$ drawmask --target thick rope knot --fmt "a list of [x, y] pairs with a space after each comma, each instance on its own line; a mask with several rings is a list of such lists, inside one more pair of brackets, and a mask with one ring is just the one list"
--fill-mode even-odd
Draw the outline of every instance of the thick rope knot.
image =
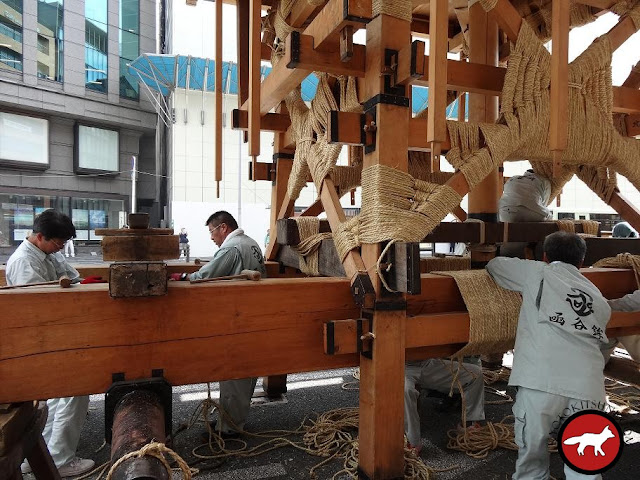
[[151, 442], [138, 450], [127, 454], [117, 460], [111, 468], [107, 476], [107, 480], [111, 480], [113, 474], [117, 468], [119, 466], [127, 460], [131, 458], [140, 458], [145, 456], [149, 456], [158, 459], [166, 469], [170, 477], [172, 476], [172, 470], [170, 465], [165, 456], [166, 454], [173, 458], [177, 463], [182, 473], [185, 480], [190, 480], [193, 474], [199, 473], [197, 469], [191, 469], [188, 465], [176, 452], [165, 446], [165, 444], [157, 442]]
[[327, 240], [333, 237], [331, 232], [323, 233], [319, 233], [320, 220], [316, 217], [296, 217], [295, 220], [298, 227], [300, 242], [295, 248], [301, 256], [300, 261], [300, 270], [307, 275], [316, 276], [320, 275], [319, 268], [319, 248], [323, 240]]

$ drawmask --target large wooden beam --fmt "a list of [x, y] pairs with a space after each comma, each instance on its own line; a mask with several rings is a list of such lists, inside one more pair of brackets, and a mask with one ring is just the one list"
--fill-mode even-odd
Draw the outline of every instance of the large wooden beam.
[[[190, 384], [218, 380], [326, 369], [357, 365], [358, 355], [325, 356], [322, 339], [324, 322], [358, 318], [361, 312], [354, 304], [347, 279], [310, 278], [306, 279], [275, 279], [192, 285], [185, 282], [171, 282], [167, 296], [129, 299], [110, 299], [106, 284], [76, 285], [69, 289], [39, 287], [28, 291], [19, 289], [0, 291], [0, 300], [4, 311], [0, 321], [0, 375], [3, 387], [0, 391], [0, 404], [39, 398], [53, 398], [104, 392], [111, 385], [113, 373], [123, 373], [128, 380], [149, 378], [153, 369], [163, 369], [164, 376], [173, 385]], [[425, 274], [421, 276], [422, 294], [408, 297], [407, 315], [464, 311], [465, 307], [454, 280], [450, 277]], [[636, 289], [635, 279], [632, 270], [606, 269], [582, 269], [583, 273], [600, 289], [606, 298], [618, 298]], [[262, 355], [254, 355], [258, 348]]]
[[635, 114], [640, 113], [640, 91], [636, 88], [635, 88], [621, 86], [613, 88], [613, 101], [615, 106], [614, 108], [614, 112]]
[[365, 47], [362, 45], [353, 45], [353, 57], [347, 61], [340, 61], [340, 51], [339, 44], [327, 45], [325, 49], [320, 50], [314, 49], [314, 40], [312, 36], [308, 35], [302, 35], [296, 32], [292, 32], [288, 38], [286, 59], [288, 68], [299, 68], [305, 70], [325, 72], [337, 76], [344, 75], [358, 77], [364, 77], [365, 67]]
[[549, 144], [552, 155], [553, 170], [553, 176], [557, 178], [561, 173], [562, 165], [561, 161], [562, 153], [566, 149], [568, 141], [568, 132], [569, 102], [568, 81], [569, 71], [568, 60], [570, 13], [570, 2], [552, 2], [552, 45], [550, 87], [550, 109]]
[[353, 0], [329, 0], [306, 29], [303, 34], [312, 36], [314, 39], [314, 48], [320, 51], [326, 48], [327, 45], [334, 45], [339, 44], [339, 37], [341, 30], [347, 26], [354, 26], [354, 31], [364, 26], [372, 18], [371, 1]]
[[640, 88], [640, 60], [632, 69], [626, 80], [624, 81], [622, 86], [630, 88], [634, 88], [636, 89]]
[[222, 68], [223, 64], [222, 51], [223, 24], [222, 11], [222, 1], [217, 1], [215, 7], [215, 108], [214, 125], [215, 137], [214, 157], [216, 188], [216, 197], [220, 198], [220, 182], [222, 181], [223, 155], [222, 119], [223, 115], [222, 76]]
[[[260, 124], [260, 129], [263, 131], [286, 132], [292, 122], [288, 114], [268, 113], [261, 117]], [[248, 130], [248, 112], [240, 109], [232, 109], [232, 128], [243, 130]]]
[[626, 199], [625, 197], [618, 192], [614, 192], [608, 204], [617, 212], [618, 212], [623, 219], [631, 224], [636, 230], [640, 229], [640, 210]]
[[[463, 345], [469, 342], [469, 329], [470, 321], [468, 312], [457, 312], [453, 313], [426, 314], [407, 318], [406, 335], [405, 345], [407, 350], [428, 347], [443, 347], [457, 345]], [[369, 331], [370, 325], [369, 321], [365, 319], [350, 319], [331, 322], [325, 325], [325, 353], [332, 355], [351, 354], [370, 350], [368, 343], [361, 344], [358, 340], [358, 321], [361, 321], [360, 331], [365, 332]], [[640, 312], [613, 312], [607, 328], [607, 336], [612, 337], [636, 334], [640, 334]]]
[[627, 135], [631, 137], [640, 137], [640, 114], [633, 114], [625, 116], [625, 120]]
[[252, 158], [253, 164], [257, 163], [257, 158], [260, 153], [260, 118], [262, 113], [266, 113], [261, 110], [261, 71], [260, 67], [261, 61], [261, 4], [260, 0], [250, 0], [249, 25], [249, 95], [247, 100], [248, 106], [248, 134], [249, 138], [248, 153]]

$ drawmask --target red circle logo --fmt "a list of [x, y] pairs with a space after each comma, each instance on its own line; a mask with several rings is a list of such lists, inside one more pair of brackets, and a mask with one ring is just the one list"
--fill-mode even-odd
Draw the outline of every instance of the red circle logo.
[[621, 456], [624, 444], [622, 431], [618, 424], [606, 413], [596, 410], [583, 410], [569, 417], [558, 432], [558, 450], [564, 462], [574, 471], [585, 474], [597, 474], [605, 471], [612, 467]]

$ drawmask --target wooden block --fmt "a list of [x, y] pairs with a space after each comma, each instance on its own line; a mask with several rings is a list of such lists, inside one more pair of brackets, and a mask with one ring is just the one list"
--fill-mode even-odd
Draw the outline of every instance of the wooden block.
[[102, 247], [103, 259], [106, 261], [149, 261], [179, 258], [180, 254], [179, 249], [179, 239], [178, 235], [162, 235], [160, 236], [122, 236], [104, 237], [102, 240]]
[[34, 416], [37, 411], [33, 402], [21, 402], [23, 403], [12, 404], [6, 413], [0, 413], [0, 457], [6, 454], [13, 446], [21, 440], [24, 435], [25, 431], [29, 424], [33, 422]]
[[640, 239], [636, 238], [615, 238], [593, 237], [585, 237], [585, 241], [587, 245], [587, 251], [584, 262], [584, 266], [589, 266], [601, 259], [615, 256], [620, 253], [630, 253], [634, 255], [640, 255]]
[[[333, 240], [323, 240], [318, 250], [319, 262], [318, 270], [321, 275], [331, 277], [345, 277], [345, 270], [337, 254]], [[277, 256], [277, 260], [284, 265], [293, 268], [300, 269], [300, 255], [293, 247], [286, 245], [281, 245]]]
[[168, 273], [166, 264], [162, 262], [128, 262], [126, 263], [115, 263], [110, 266], [109, 275], [109, 293], [111, 297], [117, 298], [160, 296], [167, 294], [167, 281]]

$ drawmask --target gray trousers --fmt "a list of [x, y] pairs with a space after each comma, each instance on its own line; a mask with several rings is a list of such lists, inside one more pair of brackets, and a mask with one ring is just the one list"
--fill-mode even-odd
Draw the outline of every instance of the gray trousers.
[[[416, 385], [445, 393], [450, 391], [452, 383], [452, 373], [458, 370], [458, 363], [450, 360], [433, 359], [408, 363], [405, 367], [405, 386], [404, 393], [405, 431], [410, 444], [414, 446], [421, 445], [420, 418], [417, 404], [419, 393], [416, 389]], [[463, 389], [466, 406], [466, 420], [471, 421], [483, 420], [485, 416], [484, 409], [484, 386], [481, 366], [464, 363], [459, 372], [458, 378]], [[454, 385], [454, 393], [458, 389]]]
[[228, 433], [235, 431], [235, 430], [242, 431], [249, 413], [252, 396], [257, 382], [257, 378], [245, 378], [247, 379], [229, 380], [220, 382], [220, 403], [223, 409], [231, 418], [233, 425], [222, 416], [219, 427], [221, 432]]
[[80, 396], [78, 397], [72, 397], [51, 399], [47, 401], [48, 411], [48, 417], [44, 428], [42, 434], [56, 467], [59, 468], [67, 464], [74, 458], [79, 441], [82, 428], [88, 411], [89, 401], [89, 396]]
[[[596, 405], [592, 402], [579, 400], [523, 387], [519, 387], [513, 410], [515, 418], [515, 441], [519, 448], [516, 464], [516, 470], [512, 477], [513, 480], [546, 480], [550, 478], [549, 464], [550, 460], [550, 455], [548, 451], [548, 437], [551, 432], [558, 429], [564, 421], [574, 413], [586, 409], [594, 409], [597, 404], [602, 409], [605, 404], [604, 398], [595, 399]], [[578, 473], [565, 465], [564, 472], [566, 480], [589, 479], [600, 480], [602, 475], [587, 475]]]

